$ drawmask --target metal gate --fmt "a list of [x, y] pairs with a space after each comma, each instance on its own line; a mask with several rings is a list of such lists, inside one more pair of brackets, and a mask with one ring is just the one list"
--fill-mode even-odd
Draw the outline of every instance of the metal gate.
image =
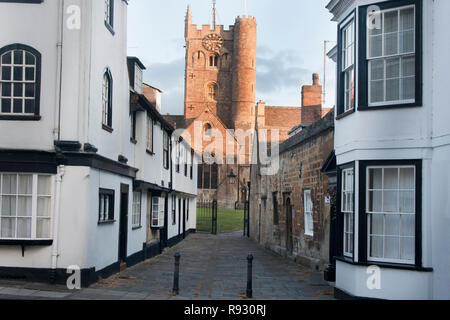
[[216, 235], [217, 233], [218, 209], [217, 201], [215, 199], [214, 201], [200, 202], [197, 203], [197, 232], [205, 232], [210, 233]]
[[243, 235], [249, 237], [250, 237], [250, 205], [249, 201], [246, 201], [244, 205], [244, 226]]

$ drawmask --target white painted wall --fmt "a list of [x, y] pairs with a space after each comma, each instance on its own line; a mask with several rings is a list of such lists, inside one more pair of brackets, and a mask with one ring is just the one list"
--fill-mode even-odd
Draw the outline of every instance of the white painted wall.
[[[447, 122], [450, 117], [447, 91], [450, 68], [448, 61], [448, 53], [450, 49], [447, 32], [450, 26], [447, 16], [450, 11], [450, 2], [445, 0], [423, 1], [423, 107], [413, 108], [367, 111], [357, 111], [353, 114], [335, 122], [335, 146], [338, 165], [360, 160], [417, 159], [423, 159], [423, 171], [422, 182], [423, 186], [422, 203], [423, 261], [424, 267], [434, 268], [434, 272], [426, 274], [401, 270], [382, 270], [385, 275], [386, 290], [375, 292], [365, 291], [364, 270], [360, 267], [338, 262], [337, 279], [337, 287], [345, 290], [350, 294], [381, 298], [442, 299], [450, 299], [450, 277], [448, 273], [450, 269], [450, 234], [447, 229], [450, 224], [450, 207], [448, 190], [450, 183], [450, 174], [448, 163], [450, 156], [450, 127]], [[356, 6], [370, 4], [376, 2], [369, 0], [356, 0], [341, 16], [337, 17], [338, 22], [343, 21]], [[355, 239], [355, 252], [358, 244]], [[395, 288], [402, 288], [401, 292]]]

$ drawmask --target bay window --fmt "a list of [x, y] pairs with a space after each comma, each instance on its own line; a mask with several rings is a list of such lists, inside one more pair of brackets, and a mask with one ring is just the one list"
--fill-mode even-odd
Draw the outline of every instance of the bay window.
[[359, 108], [363, 110], [372, 108], [381, 107], [420, 106], [422, 102], [422, 90], [421, 86], [422, 72], [421, 68], [422, 52], [421, 48], [422, 44], [421, 31], [422, 21], [421, 8], [422, 4], [421, 0], [404, 0], [402, 1], [390, 1], [377, 4], [380, 10], [373, 12], [368, 12], [367, 7], [361, 7], [359, 46]]
[[28, 240], [41, 239], [51, 239], [51, 227], [52, 205], [53, 183], [52, 176], [48, 175], [32, 174], [18, 174], [2, 173], [0, 176], [0, 239]]

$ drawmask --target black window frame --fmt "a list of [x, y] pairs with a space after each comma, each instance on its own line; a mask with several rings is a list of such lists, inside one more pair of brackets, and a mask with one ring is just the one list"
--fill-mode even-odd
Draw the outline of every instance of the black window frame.
[[191, 155], [190, 170], [190, 180], [193, 180], [193, 173], [194, 169], [193, 171], [194, 161], [194, 150], [191, 150]]
[[[29, 114], [21, 115], [20, 114], [14, 115], [5, 115], [0, 114], [0, 120], [15, 121], [37, 121], [41, 120], [40, 111], [41, 82], [42, 56], [40, 52], [32, 47], [24, 44], [18, 43], [14, 43], [0, 48], [0, 56], [9, 51], [18, 50], [28, 51], [35, 56], [36, 62], [35, 87], [35, 108], [34, 115]], [[32, 3], [37, 3], [36, 1]], [[1, 60], [0, 63], [1, 66]]]
[[[164, 169], [169, 170], [170, 164], [170, 141], [171, 137], [169, 133], [165, 130], [163, 130], [163, 165]], [[167, 135], [167, 141], [165, 138]]]
[[422, 85], [423, 75], [422, 67], [423, 63], [423, 45], [422, 34], [423, 30], [422, 9], [422, 0], [397, 0], [393, 1], [387, 1], [375, 4], [382, 10], [392, 9], [400, 7], [411, 5], [415, 6], [415, 63], [415, 103], [409, 103], [389, 104], [389, 102], [384, 105], [376, 106], [369, 106], [368, 85], [368, 71], [367, 48], [367, 9], [371, 6], [369, 5], [359, 7], [358, 22], [358, 43], [359, 53], [357, 70], [358, 70], [357, 80], [358, 86], [358, 111], [364, 111], [384, 109], [409, 108], [412, 107], [422, 107], [423, 91]]
[[[338, 25], [338, 32], [337, 37], [338, 41], [337, 52], [337, 68], [338, 72], [337, 83], [337, 93], [336, 118], [340, 119], [348, 115], [355, 113], [357, 107], [356, 100], [356, 96], [358, 85], [358, 76], [357, 71], [359, 65], [357, 59], [357, 32], [360, 30], [357, 27], [357, 20], [356, 9], [355, 9], [347, 16], [346, 16], [342, 23]], [[354, 72], [354, 85], [355, 103], [354, 108], [350, 110], [345, 112], [345, 74], [342, 69], [343, 68], [342, 59], [343, 59], [342, 52], [343, 48], [342, 31], [352, 23], [354, 24], [354, 66], [353, 64]]]
[[[98, 209], [98, 224], [105, 224], [114, 223], [115, 221], [115, 213], [114, 215], [115, 210], [114, 206], [115, 202], [115, 190], [100, 188], [99, 191], [99, 195], [98, 200], [99, 198]], [[108, 219], [105, 219], [101, 220], [100, 218], [101, 200], [101, 196], [108, 196], [109, 202], [109, 204]]]
[[131, 115], [131, 133], [130, 142], [134, 143], [132, 144], [137, 144], [136, 136], [137, 122], [136, 123], [137, 117], [137, 111], [133, 111]]
[[[414, 268], [419, 270], [423, 270], [422, 251], [422, 197], [423, 161], [419, 159], [420, 160], [377, 160], [359, 161], [359, 220], [358, 227], [359, 231], [358, 238], [358, 259], [359, 263], [383, 266], [402, 266], [406, 268]], [[368, 223], [366, 211], [366, 179], [367, 167], [374, 166], [415, 166], [416, 170], [416, 187], [415, 204], [416, 208], [415, 217], [415, 259], [414, 264], [404, 264], [392, 262], [380, 262], [370, 261], [368, 258], [368, 240], [367, 231]]]

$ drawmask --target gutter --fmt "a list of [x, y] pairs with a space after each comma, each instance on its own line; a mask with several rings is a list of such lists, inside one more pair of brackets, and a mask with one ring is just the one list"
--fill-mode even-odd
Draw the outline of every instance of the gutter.
[[51, 279], [53, 282], [56, 278], [57, 260], [59, 256], [59, 224], [61, 196], [61, 185], [63, 178], [65, 174], [65, 166], [61, 166], [58, 168], [58, 172], [56, 176], [55, 199], [54, 208], [53, 213], [54, 211], [53, 217], [54, 215], [52, 230], [53, 228], [53, 238], [54, 240], [52, 246], [52, 252]]

